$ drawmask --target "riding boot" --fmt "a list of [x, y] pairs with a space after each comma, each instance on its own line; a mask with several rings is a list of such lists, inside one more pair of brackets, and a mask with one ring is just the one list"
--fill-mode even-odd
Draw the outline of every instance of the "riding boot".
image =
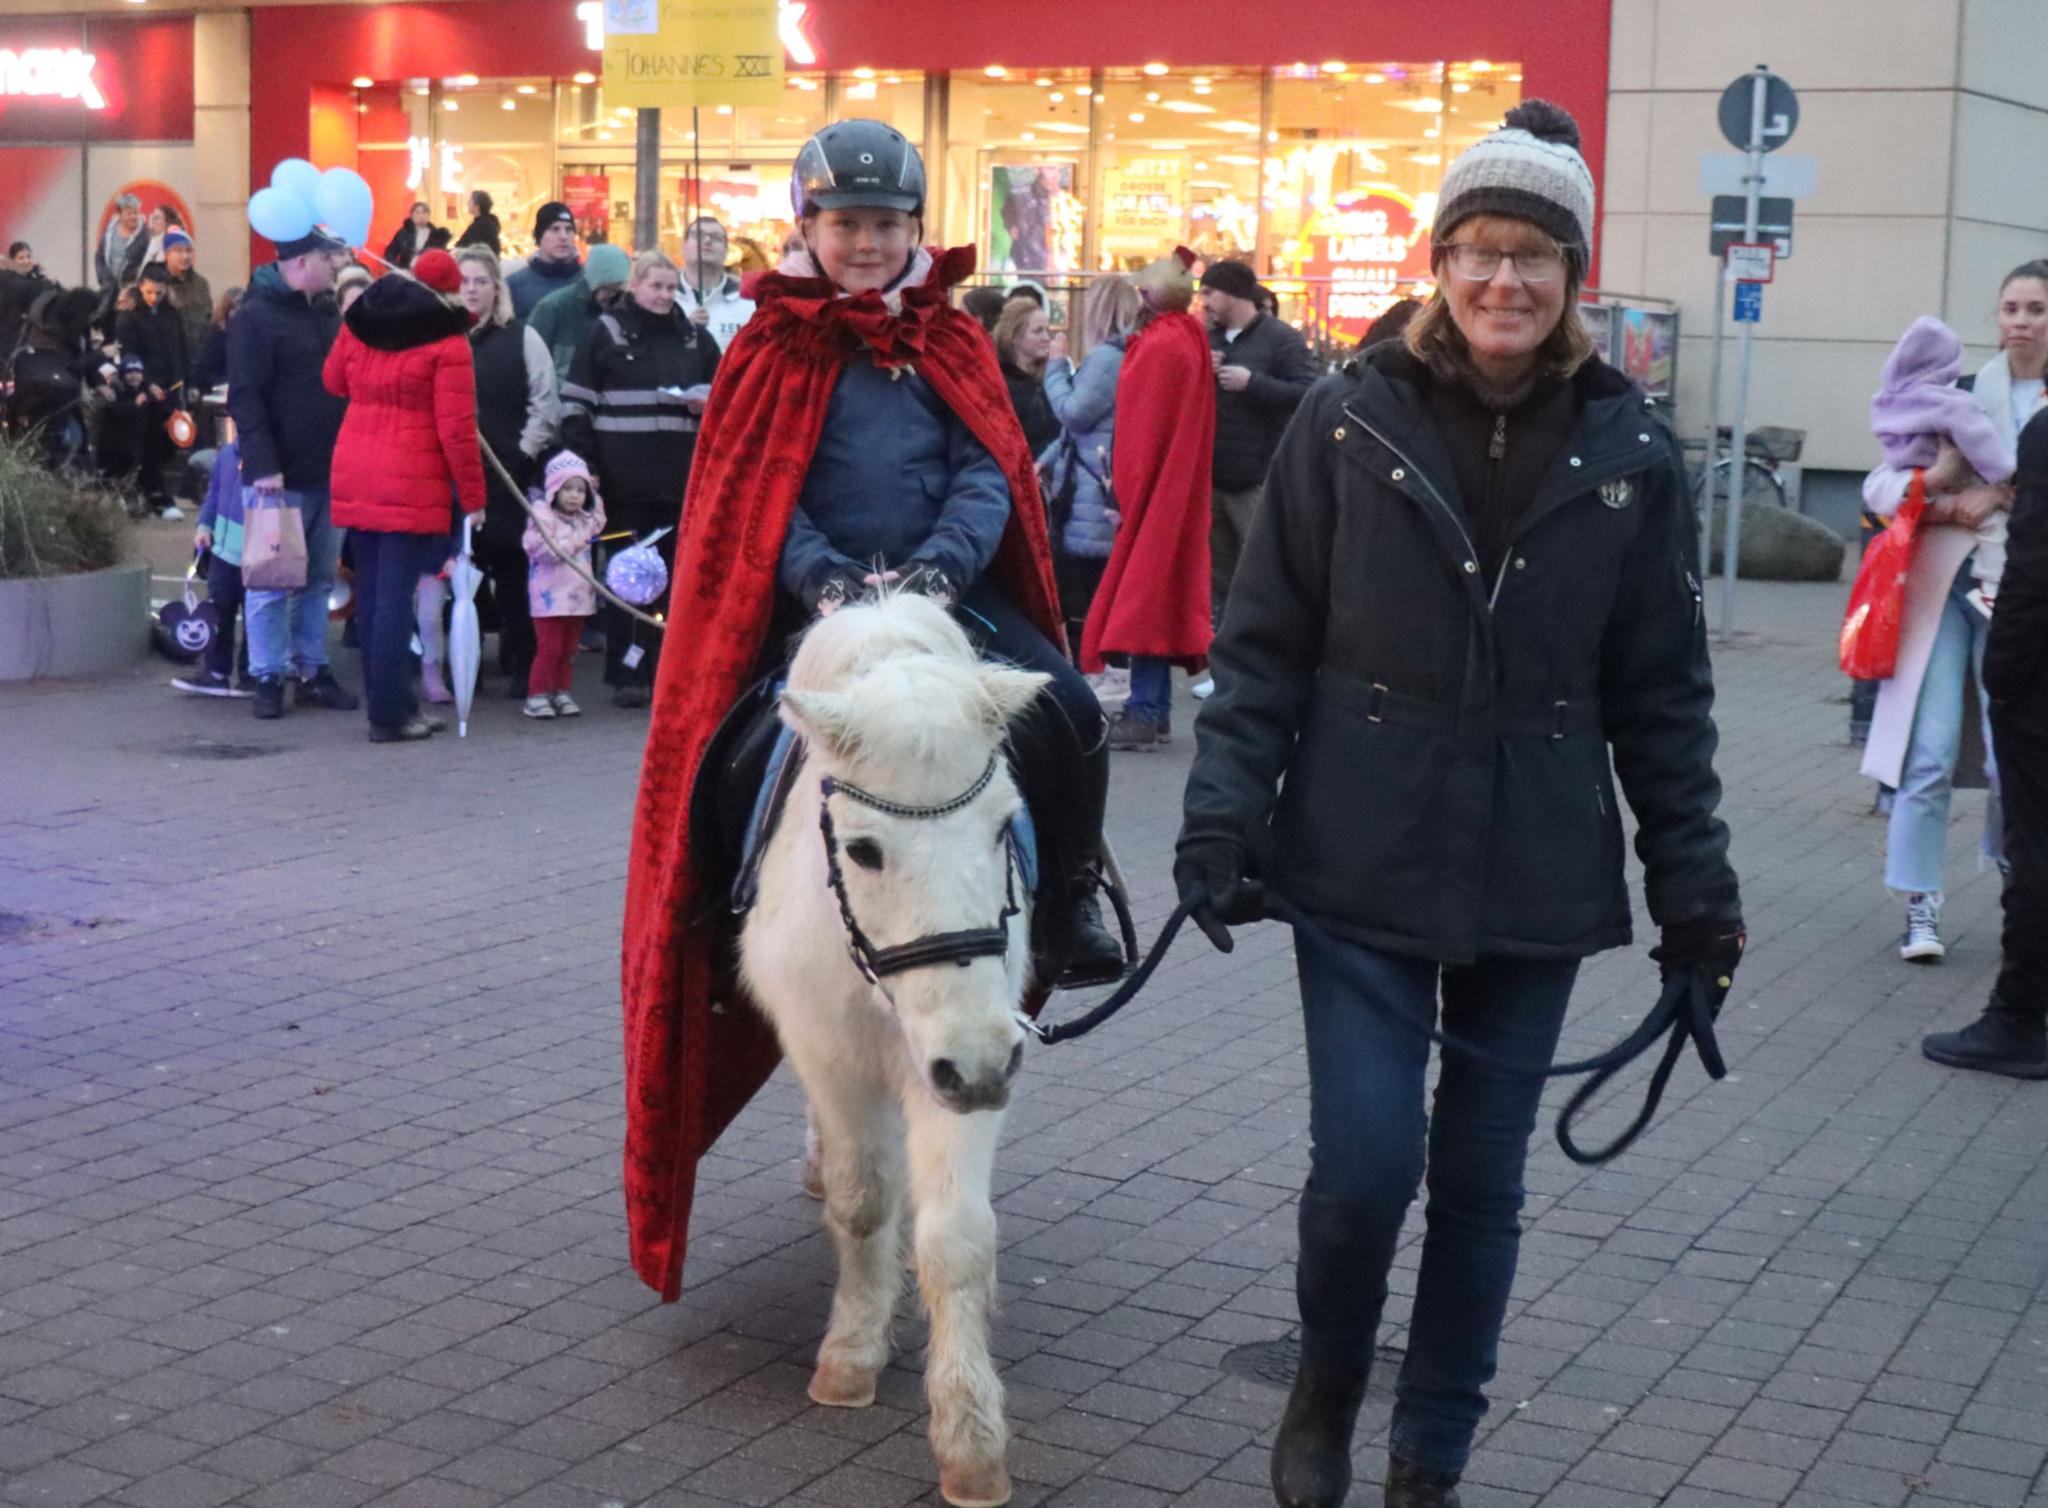
[[1298, 1372], [1271, 1453], [1271, 1484], [1278, 1508], [1342, 1508], [1351, 1482], [1351, 1440], [1366, 1388], [1366, 1377], [1330, 1371], [1304, 1360]]
[[1128, 965], [1121, 939], [1107, 928], [1092, 874], [1074, 882], [1062, 917], [1055, 918], [1049, 950], [1058, 961], [1058, 988], [1077, 989], [1117, 982], [1122, 978]]

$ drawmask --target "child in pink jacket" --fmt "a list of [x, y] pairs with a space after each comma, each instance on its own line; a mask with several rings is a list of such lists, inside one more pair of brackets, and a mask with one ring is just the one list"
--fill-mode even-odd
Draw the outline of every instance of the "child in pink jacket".
[[529, 599], [537, 643], [523, 715], [536, 719], [576, 716], [581, 710], [569, 694], [581, 632], [598, 605], [592, 570], [592, 543], [604, 529], [605, 515], [589, 470], [580, 456], [566, 451], [551, 459], [544, 473], [545, 506], [529, 518], [522, 541], [529, 560]]

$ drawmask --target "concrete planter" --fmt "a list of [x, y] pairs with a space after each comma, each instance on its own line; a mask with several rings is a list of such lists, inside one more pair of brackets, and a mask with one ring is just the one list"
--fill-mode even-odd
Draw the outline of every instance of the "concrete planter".
[[0, 682], [103, 674], [128, 667], [148, 652], [150, 569], [143, 562], [83, 574], [36, 579], [0, 580]]

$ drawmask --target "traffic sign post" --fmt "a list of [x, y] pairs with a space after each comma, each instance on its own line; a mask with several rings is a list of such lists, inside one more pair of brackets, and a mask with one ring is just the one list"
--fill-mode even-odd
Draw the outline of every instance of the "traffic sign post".
[[[1730, 247], [1742, 244], [1746, 225], [1746, 199], [1740, 195], [1716, 195], [1711, 199], [1709, 255], [1722, 260]], [[1793, 248], [1793, 201], [1789, 198], [1764, 196], [1759, 199], [1757, 241], [1771, 245], [1776, 260], [1790, 259]]]
[[1725, 264], [1729, 279], [1739, 284], [1749, 283], [1762, 284], [1773, 281], [1775, 253], [1772, 245], [1762, 242], [1737, 242], [1731, 244], [1725, 251]]
[[[1767, 280], [1772, 270], [1772, 248], [1758, 244], [1765, 154], [1786, 144], [1796, 127], [1799, 112], [1797, 97], [1790, 85], [1761, 65], [1731, 83], [1720, 99], [1718, 116], [1723, 135], [1748, 154], [1740, 264], [1734, 244], [1723, 280], [1737, 279], [1739, 265], [1753, 270], [1761, 251], [1762, 277]], [[1732, 426], [1723, 564], [1723, 586], [1719, 632], [1724, 639], [1733, 635], [1746, 461], [1748, 396], [1753, 359], [1753, 335], [1762, 311], [1762, 280], [1745, 278], [1735, 282], [1735, 318], [1742, 331], [1735, 413]], [[1710, 474], [1718, 427], [1710, 437], [1708, 455]]]

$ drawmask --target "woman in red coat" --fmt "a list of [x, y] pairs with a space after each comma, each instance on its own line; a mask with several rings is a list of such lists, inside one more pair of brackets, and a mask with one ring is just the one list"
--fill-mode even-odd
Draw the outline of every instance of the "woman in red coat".
[[435, 249], [421, 254], [411, 271], [379, 278], [350, 307], [322, 374], [328, 391], [349, 401], [331, 466], [334, 523], [351, 530], [370, 740], [380, 742], [423, 739], [444, 724], [421, 716], [412, 688], [410, 649], [417, 580], [438, 571], [448, 555], [452, 504], [466, 514], [480, 511], [485, 502], [467, 313], [455, 299], [460, 273], [448, 253]]
[[1150, 750], [1170, 737], [1170, 670], [1177, 663], [1190, 672], [1202, 669], [1211, 637], [1209, 527], [1215, 401], [1207, 334], [1188, 311], [1193, 296], [1192, 253], [1180, 247], [1136, 277], [1146, 313], [1127, 348], [1117, 387], [1113, 482], [1121, 516], [1113, 551], [1084, 627], [1081, 667], [1091, 673], [1101, 670], [1105, 652], [1130, 656], [1131, 698], [1110, 727], [1109, 747], [1118, 750]]

